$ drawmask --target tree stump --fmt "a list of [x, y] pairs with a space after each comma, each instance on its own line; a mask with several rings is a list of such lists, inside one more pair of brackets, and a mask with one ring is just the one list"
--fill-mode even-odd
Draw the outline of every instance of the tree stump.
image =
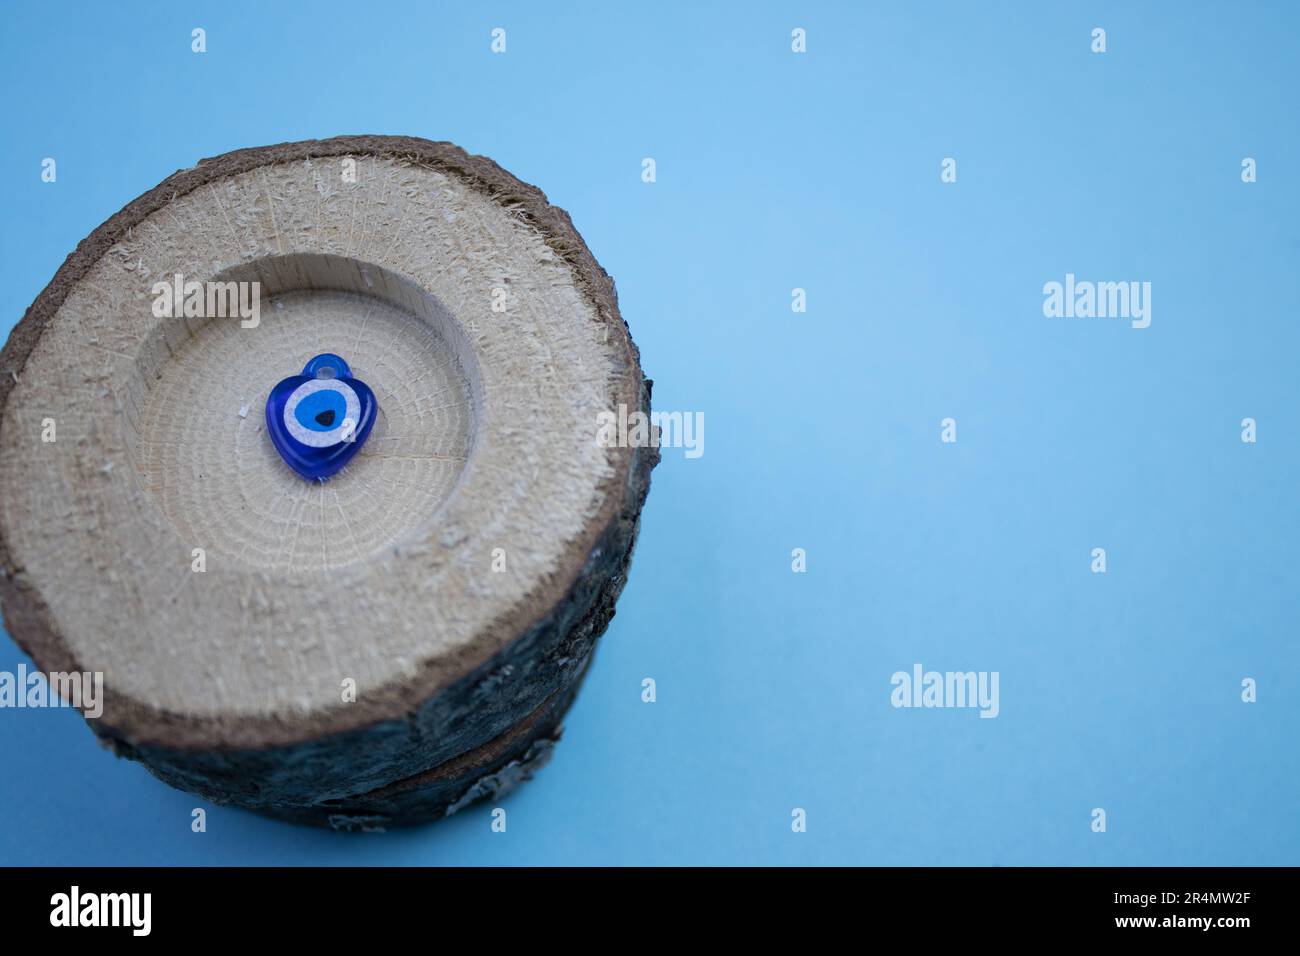
[[[650, 390], [609, 279], [561, 209], [490, 161], [445, 143], [398, 137], [344, 137], [231, 152], [176, 173], [87, 236], [26, 313], [0, 355], [0, 599], [7, 629], [44, 672], [103, 672], [104, 713], [87, 722], [116, 753], [138, 760], [164, 781], [213, 801], [334, 828], [371, 828], [435, 819], [519, 781], [546, 757], [623, 584], [657, 448], [611, 447], [597, 438], [600, 413], [649, 409]], [[273, 386], [321, 352], [341, 355], [377, 398], [375, 427], [344, 469], [325, 481], [305, 480], [284, 464], [268, 436], [264, 407]], [[222, 290], [248, 290], [253, 308], [223, 310]]]

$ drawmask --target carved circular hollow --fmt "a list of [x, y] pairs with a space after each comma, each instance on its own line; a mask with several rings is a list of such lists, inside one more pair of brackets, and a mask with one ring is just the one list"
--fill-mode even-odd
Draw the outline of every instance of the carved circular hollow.
[[[324, 571], [359, 561], [421, 533], [453, 492], [471, 454], [475, 412], [483, 400], [474, 353], [459, 324], [440, 302], [407, 280], [377, 266], [346, 257], [302, 254], [270, 257], [218, 274], [214, 283], [246, 283], [250, 316], [179, 320], [184, 330], [160, 326], [143, 346], [135, 364], [138, 378], [128, 384], [142, 412], [126, 426], [141, 484], [182, 540], [195, 542], [212, 562], [273, 571]], [[354, 375], [378, 388], [378, 423], [353, 462], [326, 483], [307, 483], [283, 462], [267, 438], [263, 409], [271, 386], [298, 371], [317, 348], [346, 356]]]
[[[113, 746], [169, 782], [227, 803], [338, 826], [371, 805], [365, 794], [419, 794], [381, 803], [400, 823], [434, 816], [492, 788], [438, 767], [489, 768], [494, 780], [518, 778], [502, 760], [534, 765], [574, 692], [624, 581], [656, 449], [612, 447], [597, 440], [598, 415], [623, 406], [648, 410], [649, 390], [609, 280], [561, 210], [491, 162], [447, 144], [399, 137], [348, 137], [237, 151], [184, 170], [131, 204], [85, 239], [15, 329], [0, 358], [0, 598], [8, 630], [44, 670], [104, 672], [104, 712], [91, 726]], [[261, 415], [268, 390], [322, 352], [335, 352], [375, 393], [381, 417], [358, 455], [327, 482], [305, 482], [278, 460]], [[259, 283], [258, 316], [160, 316], [155, 291], [179, 275], [183, 281]], [[41, 441], [44, 421], [57, 421], [57, 441]]]

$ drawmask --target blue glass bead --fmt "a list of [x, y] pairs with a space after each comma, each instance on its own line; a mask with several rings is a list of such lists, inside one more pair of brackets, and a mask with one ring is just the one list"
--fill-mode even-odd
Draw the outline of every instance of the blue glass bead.
[[363, 445], [374, 425], [378, 405], [371, 388], [353, 376], [347, 362], [337, 355], [324, 353], [311, 359], [300, 374], [283, 379], [270, 391], [266, 406], [266, 422], [272, 441], [284, 461], [303, 478], [323, 481], [342, 469]]

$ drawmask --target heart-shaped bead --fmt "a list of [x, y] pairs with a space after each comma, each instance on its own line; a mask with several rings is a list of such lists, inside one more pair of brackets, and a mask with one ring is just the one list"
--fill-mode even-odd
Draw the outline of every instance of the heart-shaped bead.
[[333, 353], [323, 353], [311, 359], [300, 374], [283, 379], [271, 391], [266, 402], [266, 422], [273, 444], [286, 463], [302, 477], [311, 480], [325, 480], [343, 468], [353, 457], [368, 437], [377, 415], [377, 403], [371, 388], [353, 376], [346, 361]]

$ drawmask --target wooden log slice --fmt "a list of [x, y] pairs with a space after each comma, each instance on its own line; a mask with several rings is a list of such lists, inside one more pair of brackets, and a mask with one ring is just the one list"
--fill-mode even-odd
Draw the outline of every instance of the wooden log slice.
[[[318, 823], [347, 821], [354, 800], [447, 767], [455, 783], [426, 800], [389, 801], [377, 814], [396, 824], [439, 816], [474, 787], [464, 772], [527, 756], [490, 744], [552, 735], [622, 586], [657, 450], [598, 441], [600, 414], [649, 409], [649, 387], [608, 279], [562, 210], [491, 162], [444, 143], [397, 137], [344, 137], [237, 151], [177, 173], [121, 211], [83, 241], [23, 317], [0, 355], [0, 601], [8, 631], [44, 671], [104, 673], [104, 713], [88, 722], [104, 741], [167, 781], [213, 800]], [[324, 482], [305, 480], [283, 462], [267, 431], [264, 406], [273, 386], [325, 351], [339, 354], [374, 392], [380, 410], [373, 430], [344, 469]], [[203, 315], [165, 315], [160, 289], [200, 282]], [[257, 312], [213, 316], [211, 288], [256, 291]]]

